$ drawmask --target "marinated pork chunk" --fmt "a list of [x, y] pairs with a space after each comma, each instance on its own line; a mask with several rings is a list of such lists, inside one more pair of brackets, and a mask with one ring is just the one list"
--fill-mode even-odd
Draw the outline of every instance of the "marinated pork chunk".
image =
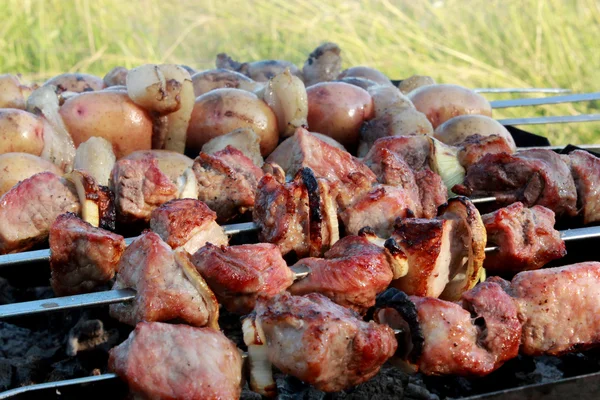
[[522, 203], [518, 202], [482, 217], [488, 236], [488, 242], [499, 246], [499, 250], [487, 254], [483, 266], [492, 274], [507, 274], [528, 270], [538, 269], [551, 261], [566, 256], [566, 249], [564, 241], [560, 238], [560, 232], [554, 229], [555, 218], [553, 211], [541, 206], [535, 206], [527, 209]]
[[192, 199], [176, 199], [163, 204], [152, 212], [150, 222], [151, 229], [156, 233], [170, 246], [174, 249], [181, 247], [189, 253], [193, 254], [207, 243], [211, 243], [218, 246], [228, 244], [228, 238], [225, 234], [222, 227], [216, 223], [216, 213], [201, 201]]
[[132, 397], [140, 399], [238, 399], [241, 393], [243, 361], [236, 346], [219, 331], [211, 328], [197, 328], [184, 325], [174, 325], [157, 322], [143, 322], [138, 324], [127, 340], [111, 350], [109, 354], [109, 370], [115, 373], [128, 384]]
[[283, 259], [279, 250], [276, 245], [263, 243], [234, 246], [216, 246], [208, 243], [191, 257], [192, 262], [198, 271], [206, 281], [217, 297], [218, 301], [230, 312], [241, 314], [248, 314], [253, 310], [258, 296], [273, 296], [280, 293], [289, 287], [294, 282], [294, 274]]
[[600, 262], [585, 262], [562, 267], [522, 272], [516, 275], [510, 284], [496, 277], [489, 279], [501, 284], [514, 299], [518, 310], [519, 319], [523, 323], [520, 352], [529, 355], [559, 355], [572, 351], [597, 346], [600, 342], [600, 284]]
[[77, 194], [74, 188], [63, 179], [50, 172], [42, 172], [22, 181], [7, 192], [0, 199], [0, 254], [6, 254], [26, 250], [47, 239], [52, 224], [57, 217], [65, 212], [80, 213], [80, 206]]
[[118, 218], [124, 222], [149, 221], [152, 211], [159, 206], [177, 197], [179, 188], [159, 169], [157, 159], [149, 156], [137, 160], [121, 159], [115, 165], [111, 174], [110, 186], [115, 194], [115, 200]]
[[293, 177], [302, 168], [309, 167], [318, 178], [324, 178], [333, 184], [337, 184], [338, 193], [337, 198], [338, 207], [342, 210], [354, 203], [357, 198], [371, 189], [372, 184], [376, 182], [376, 177], [370, 169], [349, 153], [328, 144], [306, 130], [302, 128], [298, 128], [286, 147], [278, 147], [266, 160], [272, 162], [281, 166], [289, 177]]
[[477, 134], [469, 136], [464, 142], [457, 145], [460, 149], [458, 153], [458, 160], [465, 169], [476, 163], [487, 154], [496, 154], [503, 153], [512, 154], [514, 143], [512, 145], [504, 138], [498, 135], [482, 136]]
[[419, 193], [421, 202], [423, 218], [434, 218], [437, 214], [438, 207], [446, 203], [448, 198], [447, 189], [442, 180], [441, 176], [429, 169], [423, 169], [415, 173], [415, 180], [419, 189]]
[[568, 155], [570, 168], [576, 184], [578, 199], [578, 206], [581, 211], [585, 224], [596, 222], [600, 221], [600, 158], [596, 157], [585, 151], [577, 150]]
[[94, 227], [71, 213], [66, 213], [59, 216], [51, 226], [49, 238], [50, 252], [51, 284], [56, 296], [64, 296], [90, 292], [104, 288], [114, 277], [121, 256], [125, 248], [125, 242], [123, 237], [108, 231]]
[[527, 206], [540, 205], [551, 209], [558, 216], [566, 215], [574, 217], [577, 213], [577, 195], [574, 181], [568, 166], [559, 155], [550, 150], [540, 149], [532, 149], [518, 152], [514, 155], [503, 153], [486, 155], [468, 169], [463, 185], [456, 185], [452, 190], [456, 193], [474, 197], [495, 196], [499, 204], [505, 205], [520, 201]]
[[315, 292], [321, 293], [331, 299], [336, 303], [362, 313], [375, 304], [375, 296], [388, 287], [393, 278], [393, 273], [384, 248], [370, 242], [366, 238], [358, 236], [346, 236], [335, 244], [330, 250], [325, 253], [324, 258], [304, 258], [297, 262], [293, 267], [308, 267], [311, 272], [308, 276], [294, 283], [289, 289], [292, 294], [299, 295]]
[[340, 218], [344, 223], [346, 234], [357, 235], [361, 229], [368, 226], [373, 229], [376, 235], [383, 238], [390, 236], [393, 231], [394, 223], [397, 218], [415, 217], [420, 204], [414, 202], [414, 200], [403, 188], [385, 185], [380, 185], [375, 188], [361, 197], [351, 206], [347, 208], [340, 214]]
[[197, 180], [199, 192], [198, 199], [207, 204], [217, 215], [217, 222], [223, 223], [253, 208], [255, 201], [255, 193], [257, 185], [263, 174], [262, 170], [240, 151], [230, 146], [211, 155], [201, 152], [194, 162], [193, 170]]
[[381, 153], [381, 149], [384, 148], [399, 156], [413, 171], [419, 171], [425, 168], [429, 168], [430, 140], [427, 136], [419, 135], [421, 136], [402, 136], [386, 137], [376, 140], [373, 146], [362, 161], [368, 165], [372, 163], [377, 163]]
[[267, 174], [260, 180], [256, 194], [256, 203], [253, 213], [253, 220], [258, 225], [259, 238], [261, 242], [276, 244], [284, 256], [293, 250], [298, 257], [313, 256], [320, 256], [332, 246], [339, 238], [339, 230], [333, 192], [329, 183], [323, 179], [317, 179], [309, 168], [304, 168], [299, 171], [293, 181], [284, 184], [276, 166], [273, 170], [276, 175]]
[[127, 247], [119, 262], [117, 278], [113, 289], [132, 288], [136, 290], [136, 298], [130, 302], [111, 304], [110, 315], [123, 323], [134, 325], [142, 321], [181, 321], [194, 326], [205, 326], [218, 327], [218, 304], [214, 295], [192, 264], [187, 253], [183, 250], [174, 251], [155, 233], [147, 231]]
[[364, 322], [355, 312], [334, 303], [323, 295], [312, 293], [305, 296], [293, 296], [285, 292], [272, 298], [260, 298], [255, 309], [257, 323], [261, 326], [267, 340], [269, 360], [280, 370], [313, 385], [318, 389], [328, 392], [335, 392], [367, 381], [377, 373], [382, 365], [394, 354], [397, 344], [393, 331], [387, 325], [380, 325], [374, 322]]

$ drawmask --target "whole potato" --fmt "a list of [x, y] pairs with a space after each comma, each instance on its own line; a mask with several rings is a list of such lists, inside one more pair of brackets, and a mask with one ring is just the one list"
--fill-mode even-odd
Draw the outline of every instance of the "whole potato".
[[0, 108], [9, 108], [26, 109], [26, 99], [32, 90], [32, 87], [30, 87], [21, 83], [18, 76], [7, 74], [0, 75]]
[[151, 149], [153, 129], [152, 120], [146, 111], [131, 101], [127, 94], [119, 91], [100, 91], [83, 93], [67, 100], [59, 110], [65, 125], [73, 140], [76, 147], [94, 136], [102, 137], [111, 143], [118, 160], [134, 151]]
[[422, 86], [410, 92], [408, 96], [413, 103], [417, 110], [425, 114], [431, 123], [434, 129], [446, 121], [454, 117], [461, 115], [475, 114], [488, 116], [492, 116], [492, 109], [490, 103], [482, 96], [469, 89], [457, 85], [443, 84]]
[[192, 80], [195, 96], [197, 97], [212, 90], [222, 88], [235, 88], [253, 92], [263, 86], [265, 85], [257, 82], [256, 82], [244, 74], [231, 70], [222, 68], [198, 72], [192, 76]]
[[57, 87], [57, 94], [59, 94], [66, 91], [79, 93], [100, 90], [104, 88], [105, 84], [102, 78], [93, 75], [81, 73], [66, 73], [54, 77], [45, 82], [44, 85], [53, 85]]
[[25, 111], [16, 109], [0, 109], [0, 154], [15, 152], [20, 152], [32, 154], [38, 156], [41, 154], [44, 147], [44, 125], [42, 120], [35, 115]]
[[193, 163], [192, 159], [178, 152], [167, 150], [153, 150], [142, 150], [131, 153], [124, 159], [135, 160], [140, 160], [144, 158], [149, 157], [156, 159], [160, 170], [174, 182], [183, 174], [186, 169], [192, 167]]
[[261, 155], [266, 156], [276, 147], [279, 139], [277, 118], [269, 106], [254, 94], [243, 90], [230, 88], [223, 88], [210, 91], [197, 98], [195, 103], [187, 133], [187, 148], [196, 151], [200, 151], [201, 147], [212, 138], [226, 134], [238, 128], [251, 127], [260, 138]]
[[317, 132], [331, 137], [352, 151], [358, 143], [360, 128], [364, 121], [373, 117], [374, 113], [373, 101], [368, 92], [356, 86], [341, 82], [322, 82], [307, 88], [308, 104], [308, 124], [310, 131]]
[[483, 115], [462, 115], [450, 119], [436, 128], [434, 133], [434, 137], [444, 143], [450, 145], [455, 145], [464, 141], [470, 136], [475, 135], [486, 136], [497, 135], [505, 139], [511, 148], [516, 152], [516, 145], [512, 136], [504, 126], [494, 119]]
[[126, 79], [128, 72], [127, 68], [121, 66], [117, 66], [112, 69], [104, 76], [103, 80], [106, 87], [118, 86], [122, 86], [126, 85]]
[[363, 66], [356, 66], [347, 69], [341, 72], [337, 79], [342, 79], [346, 77], [356, 77], [365, 79], [376, 82], [381, 85], [392, 85], [392, 83], [388, 77], [378, 70], [369, 67]]
[[414, 75], [401, 81], [398, 86], [399, 90], [404, 94], [407, 94], [416, 89], [423, 86], [432, 85], [436, 83], [434, 79], [429, 76]]
[[16, 152], [0, 154], [0, 196], [3, 195], [19, 182], [41, 172], [48, 171], [62, 176], [62, 171], [55, 165], [50, 162], [32, 154]]

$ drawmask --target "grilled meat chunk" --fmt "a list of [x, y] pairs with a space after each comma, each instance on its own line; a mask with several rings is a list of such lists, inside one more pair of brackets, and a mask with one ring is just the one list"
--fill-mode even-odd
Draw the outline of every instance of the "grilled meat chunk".
[[218, 246], [228, 244], [228, 239], [223, 230], [223, 228], [216, 223], [216, 213], [201, 201], [192, 199], [176, 199], [163, 204], [152, 212], [150, 222], [151, 229], [156, 233], [170, 246], [174, 249], [181, 247], [191, 254], [195, 253], [199, 249], [207, 243], [211, 243]]
[[47, 239], [52, 224], [57, 217], [65, 212], [80, 213], [80, 206], [77, 194], [74, 188], [63, 179], [50, 172], [41, 172], [17, 184], [0, 198], [0, 254], [6, 254], [26, 250]]
[[456, 193], [468, 196], [495, 196], [499, 204], [506, 205], [521, 201], [525, 206], [541, 205], [551, 209], [558, 216], [575, 216], [577, 212], [576, 204], [577, 196], [574, 180], [567, 165], [558, 154], [550, 150], [542, 149], [531, 149], [522, 151], [514, 155], [503, 153], [487, 155], [467, 169], [464, 185], [456, 185], [452, 190]]
[[430, 140], [428, 136], [422, 135], [417, 136], [396, 136], [377, 139], [372, 147], [362, 161], [368, 165], [371, 163], [378, 163], [378, 159], [381, 155], [381, 149], [384, 148], [399, 156], [413, 171], [419, 171], [425, 168], [429, 168]]
[[596, 157], [585, 151], [577, 150], [572, 152], [568, 156], [568, 162], [576, 184], [578, 200], [578, 207], [581, 211], [585, 225], [586, 224], [600, 221], [600, 158]]
[[289, 289], [292, 294], [299, 295], [315, 292], [321, 293], [341, 305], [362, 313], [375, 304], [375, 296], [388, 287], [393, 278], [393, 273], [384, 248], [370, 242], [366, 238], [358, 236], [346, 236], [337, 242], [330, 250], [325, 253], [324, 258], [304, 258], [297, 262], [293, 267], [308, 267], [311, 272], [308, 276], [294, 283]]
[[125, 242], [123, 237], [108, 231], [94, 227], [71, 213], [65, 213], [56, 218], [50, 229], [49, 241], [50, 250], [51, 285], [56, 296], [64, 296], [90, 292], [96, 290], [105, 288], [114, 276], [121, 256], [125, 248]]
[[560, 232], [554, 229], [555, 218], [553, 211], [541, 206], [535, 206], [527, 209], [521, 202], [516, 202], [507, 207], [498, 210], [482, 217], [485, 225], [488, 237], [488, 242], [499, 246], [499, 250], [486, 255], [484, 266], [491, 274], [515, 273], [526, 270], [538, 269], [553, 260], [563, 257], [566, 253], [566, 246], [560, 236]]
[[112, 289], [135, 288], [137, 297], [131, 302], [112, 304], [110, 308], [110, 315], [123, 323], [134, 325], [141, 321], [169, 321], [174, 320], [183, 321], [194, 326], [206, 326], [217, 327], [218, 305], [216, 298], [192, 264], [187, 253], [183, 250], [174, 251], [155, 233], [149, 231], [144, 233], [126, 248], [119, 263], [117, 279]]
[[198, 199], [206, 203], [211, 209], [217, 213], [217, 222], [223, 223], [253, 208], [255, 203], [255, 193], [258, 182], [263, 175], [262, 170], [240, 151], [229, 145], [213, 154], [208, 154], [201, 152], [194, 162], [193, 169], [197, 179], [199, 192]]
[[418, 186], [422, 209], [422, 218], [434, 218], [437, 214], [438, 207], [444, 204], [448, 198], [447, 189], [443, 182], [442, 177], [429, 169], [423, 169], [415, 173], [415, 180]]
[[115, 195], [115, 200], [118, 219], [125, 222], [149, 221], [152, 211], [159, 206], [177, 197], [178, 191], [176, 186], [159, 168], [156, 158], [148, 156], [135, 160], [121, 159], [114, 166], [111, 174], [110, 185]]
[[109, 356], [109, 370], [115, 373], [128, 384], [132, 395], [137, 399], [238, 399], [241, 393], [242, 375], [242, 359], [236, 346], [219, 331], [211, 328], [197, 328], [184, 325], [174, 325], [157, 322], [143, 322], [138, 324], [127, 340], [111, 350]]
[[468, 137], [461, 143], [456, 146], [460, 149], [458, 153], [458, 160], [465, 169], [476, 163], [487, 154], [497, 154], [501, 153], [512, 154], [514, 143], [509, 143], [506, 139], [499, 135], [483, 136], [476, 134]]
[[294, 280], [294, 274], [287, 265], [276, 245], [263, 243], [234, 246], [216, 246], [208, 243], [191, 257], [193, 264], [217, 296], [218, 301], [230, 312], [241, 314], [248, 314], [253, 310], [258, 296], [273, 296], [280, 293], [290, 286]]
[[285, 292], [272, 298], [259, 298], [256, 308], [256, 321], [262, 328], [267, 339], [269, 360], [280, 370], [313, 385], [318, 389], [328, 392], [335, 392], [365, 382], [378, 372], [382, 364], [393, 355], [397, 347], [393, 331], [387, 326], [371, 322], [364, 322], [355, 312], [334, 303], [323, 295], [312, 293], [305, 296], [293, 296]]

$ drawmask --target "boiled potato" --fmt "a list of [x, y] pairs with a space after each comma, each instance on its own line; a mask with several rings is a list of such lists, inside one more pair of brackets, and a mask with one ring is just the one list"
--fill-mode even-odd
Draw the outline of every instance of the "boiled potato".
[[219, 68], [221, 69], [217, 69], [202, 71], [197, 73], [192, 76], [192, 80], [194, 91], [196, 97], [215, 89], [222, 88], [235, 88], [253, 92], [265, 85], [257, 82], [243, 74], [229, 69]]
[[254, 94], [240, 89], [224, 88], [208, 92], [196, 99], [187, 134], [187, 148], [196, 151], [200, 151], [201, 147], [212, 138], [228, 133], [238, 128], [250, 127], [261, 139], [261, 154], [266, 157], [277, 145], [279, 136], [277, 118], [269, 106]]
[[96, 136], [101, 137], [112, 143], [117, 160], [137, 150], [147, 150], [151, 148], [153, 129], [152, 120], [146, 111], [131, 101], [127, 94], [122, 92], [100, 91], [96, 92], [83, 93], [66, 101], [59, 111], [65, 125], [73, 140], [76, 147], [90, 138]]
[[459, 115], [478, 114], [492, 117], [492, 109], [490, 103], [482, 96], [469, 89], [457, 85], [443, 84], [437, 85], [429, 85], [420, 87], [410, 92], [408, 96], [413, 103], [417, 110], [425, 114], [430, 121], [434, 129], [446, 121]]
[[423, 86], [432, 85], [436, 83], [434, 79], [428, 76], [414, 75], [401, 81], [398, 86], [399, 89], [402, 93], [407, 94], [416, 89]]
[[102, 78], [93, 75], [81, 73], [65, 73], [52, 78], [45, 82], [44, 85], [51, 85], [56, 86], [58, 95], [63, 92], [74, 92], [78, 93], [101, 90], [106, 86]]
[[32, 154], [16, 152], [0, 154], [0, 196], [3, 195], [19, 182], [41, 172], [48, 171], [62, 176], [62, 171], [56, 166], [50, 162]]
[[0, 154], [15, 152], [20, 152], [32, 154], [38, 156], [41, 154], [44, 148], [44, 125], [42, 120], [35, 115], [25, 111], [16, 109], [0, 109]]
[[147, 157], [156, 159], [160, 170], [174, 182], [183, 174], [186, 169], [192, 167], [193, 163], [192, 159], [178, 152], [167, 150], [142, 150], [130, 153], [125, 159], [134, 160], [140, 160]]
[[338, 77], [338, 79], [342, 79], [346, 77], [357, 77], [370, 80], [376, 82], [381, 85], [392, 85], [392, 84], [389, 78], [381, 72], [373, 68], [368, 67], [364, 66], [355, 66], [342, 71]]
[[415, 109], [415, 108], [411, 101], [395, 87], [390, 85], [378, 85], [369, 88], [367, 91], [371, 96], [373, 100], [374, 110], [375, 116], [378, 118], [387, 113], [391, 113], [400, 112], [407, 108]]
[[308, 102], [308, 124], [310, 131], [317, 132], [331, 137], [352, 151], [357, 147], [360, 128], [364, 121], [373, 117], [374, 113], [373, 101], [368, 92], [356, 86], [341, 82], [323, 82], [307, 88]]
[[26, 106], [26, 100], [33, 88], [33, 87], [28, 86], [21, 83], [18, 76], [7, 74], [0, 75], [0, 108], [15, 108], [24, 110]]
[[119, 86], [126, 86], [126, 80], [128, 72], [127, 68], [121, 66], [117, 66], [112, 69], [104, 76], [103, 80], [106, 87]]
[[476, 135], [486, 136], [497, 135], [505, 139], [511, 148], [516, 152], [516, 145], [512, 136], [504, 126], [494, 119], [483, 115], [462, 115], [450, 119], [436, 128], [434, 134], [435, 138], [446, 144], [455, 145], [465, 141], [469, 136]]

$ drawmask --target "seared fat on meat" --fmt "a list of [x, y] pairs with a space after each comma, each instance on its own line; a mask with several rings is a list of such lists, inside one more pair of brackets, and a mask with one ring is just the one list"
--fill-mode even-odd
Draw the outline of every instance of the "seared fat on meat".
[[20, 182], [3, 195], [0, 200], [0, 254], [12, 253], [26, 250], [47, 239], [52, 224], [59, 215], [68, 212], [79, 214], [81, 208], [75, 188], [65, 180], [50, 172], [42, 172]]
[[49, 238], [50, 252], [51, 286], [58, 297], [91, 292], [105, 287], [113, 278], [117, 269], [120, 258], [125, 248], [125, 241], [123, 237], [108, 231], [94, 227], [70, 212], [59, 216], [51, 226]]
[[117, 374], [128, 385], [133, 397], [147, 399], [238, 399], [241, 393], [243, 361], [236, 346], [219, 331], [211, 328], [197, 328], [184, 325], [174, 325], [157, 322], [143, 322], [138, 324], [127, 340], [110, 351], [108, 364], [109, 370]]
[[483, 265], [491, 274], [514, 273], [527, 270], [538, 269], [551, 261], [566, 256], [566, 246], [560, 235], [560, 232], [554, 229], [555, 217], [554, 212], [542, 206], [527, 208], [519, 201], [509, 206], [482, 216], [488, 236], [488, 242], [498, 246], [499, 250], [487, 254]]
[[222, 227], [216, 223], [217, 214], [204, 203], [198, 200], [190, 199], [176, 199], [163, 204], [152, 212], [150, 222], [151, 229], [156, 233], [170, 246], [174, 249], [181, 248], [192, 254], [202, 247], [207, 243], [211, 243], [218, 246], [228, 244], [228, 238], [225, 234]]
[[464, 141], [456, 145], [459, 149], [458, 154], [458, 160], [465, 169], [476, 163], [487, 154], [497, 154], [501, 153], [512, 154], [514, 153], [513, 149], [514, 143], [512, 145], [504, 138], [498, 135], [484, 136], [477, 134], [467, 137]]
[[218, 300], [228, 311], [242, 315], [250, 313], [254, 308], [258, 296], [270, 297], [280, 293], [288, 288], [294, 282], [294, 274], [283, 259], [278, 247], [272, 244], [263, 243], [234, 246], [218, 246], [208, 243], [192, 256], [191, 261], [214, 292]]
[[255, 309], [257, 325], [263, 330], [268, 346], [268, 359], [282, 372], [292, 375], [322, 391], [335, 392], [364, 382], [376, 375], [380, 368], [395, 352], [397, 345], [393, 330], [387, 326], [372, 322], [364, 322], [356, 312], [336, 304], [321, 294], [313, 293], [303, 296], [293, 296], [285, 292], [271, 298], [259, 298]]
[[136, 297], [133, 301], [110, 305], [110, 316], [124, 323], [134, 325], [141, 321], [166, 321], [179, 320], [194, 326], [206, 326], [217, 327], [219, 305], [213, 293], [191, 263], [189, 256], [183, 249], [173, 251], [156, 233], [147, 231], [131, 243], [124, 252], [119, 263], [117, 278], [112, 289], [132, 288], [136, 290]]
[[246, 156], [240, 151], [229, 145], [223, 149], [212, 154], [201, 152], [194, 162], [193, 169], [198, 185], [198, 199], [207, 204], [211, 209], [217, 213], [217, 222], [223, 223], [254, 208], [256, 186], [263, 175], [262, 170], [253, 163], [251, 159]]
[[588, 152], [580, 150], [572, 151], [568, 156], [562, 156], [571, 168], [571, 172], [574, 178], [577, 190], [578, 202], [578, 207], [583, 216], [584, 224], [587, 224], [600, 221], [600, 158], [594, 156]]
[[295, 282], [289, 289], [290, 293], [300, 295], [315, 292], [321, 293], [336, 303], [362, 313], [375, 304], [375, 296], [388, 287], [393, 277], [393, 273], [384, 248], [372, 243], [368, 239], [358, 236], [346, 236], [340, 240], [328, 251], [324, 254], [324, 258], [304, 258], [297, 262], [292, 268], [308, 268], [311, 272], [308, 276]]

